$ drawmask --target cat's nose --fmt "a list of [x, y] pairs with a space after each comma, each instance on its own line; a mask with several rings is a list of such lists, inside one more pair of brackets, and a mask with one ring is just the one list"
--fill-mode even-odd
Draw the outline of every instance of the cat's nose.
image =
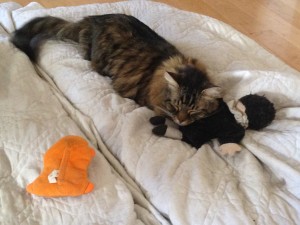
[[176, 121], [175, 121], [178, 125], [183, 126], [188, 125], [188, 115], [187, 111], [181, 111], [177, 114], [176, 119]]
[[178, 125], [183, 126], [185, 126], [189, 124], [187, 121], [181, 121], [183, 122], [179, 122]]

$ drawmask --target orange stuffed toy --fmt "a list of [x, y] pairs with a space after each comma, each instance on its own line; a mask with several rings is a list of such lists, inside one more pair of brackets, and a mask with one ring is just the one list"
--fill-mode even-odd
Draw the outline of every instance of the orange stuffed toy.
[[40, 196], [49, 197], [78, 196], [93, 191], [94, 185], [87, 179], [87, 169], [90, 162], [95, 153], [93, 149], [87, 145], [89, 143], [79, 136], [66, 136], [53, 145], [46, 153], [44, 157], [44, 167], [42, 173], [35, 181], [27, 186], [27, 192]]

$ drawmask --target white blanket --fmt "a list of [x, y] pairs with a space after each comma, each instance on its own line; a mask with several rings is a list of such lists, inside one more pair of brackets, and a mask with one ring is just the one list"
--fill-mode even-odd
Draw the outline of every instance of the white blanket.
[[[152, 225], [169, 224], [143, 197], [142, 193], [136, 185], [130, 185], [119, 176], [99, 151], [107, 151], [101, 140], [94, 135], [89, 119], [82, 115], [71, 106], [57, 90], [53, 89], [39, 77], [32, 64], [25, 55], [15, 48], [9, 41], [9, 34], [4, 30], [11, 30], [13, 24], [10, 20], [10, 10], [20, 7], [15, 4], [0, 4], [0, 14], [9, 16], [1, 17], [0, 36], [0, 160], [0, 224], [7, 225], [32, 224], [99, 224], [114, 225], [123, 224], [147, 224]], [[46, 151], [61, 138], [68, 135], [78, 135], [88, 140], [94, 149], [100, 148], [91, 162], [88, 169], [89, 180], [94, 184], [94, 189], [91, 193], [76, 197], [46, 198], [35, 196], [26, 192], [26, 186], [38, 177], [43, 168], [43, 158]]]
[[[122, 98], [112, 89], [109, 78], [103, 77], [92, 71], [89, 62], [82, 59], [82, 52], [79, 46], [61, 42], [49, 42], [43, 46], [38, 64], [46, 79], [53, 88], [58, 88], [68, 100], [74, 108], [89, 117], [111, 152], [123, 165], [132, 178], [137, 182], [153, 205], [174, 224], [182, 225], [187, 224], [258, 224], [262, 225], [279, 224], [297, 224], [300, 220], [300, 94], [300, 74], [266, 51], [254, 42], [225, 24], [208, 17], [178, 10], [168, 6], [148, 1], [132, 1], [120, 3], [88, 5], [76, 7], [63, 7], [52, 9], [43, 9], [35, 4], [13, 12], [13, 20], [17, 27], [37, 16], [50, 15], [57, 16], [70, 20], [78, 20], [87, 15], [111, 13], [125, 13], [135, 16], [179, 48], [183, 53], [197, 58], [204, 62], [211, 77], [226, 90], [226, 99], [237, 98], [250, 93], [263, 94], [274, 102], [277, 112], [275, 120], [271, 125], [261, 131], [248, 131], [242, 142], [242, 152], [232, 157], [222, 157], [218, 151], [218, 142], [214, 140], [196, 150], [183, 142], [151, 135], [151, 125], [147, 122], [154, 113], [145, 107], [140, 107], [130, 100]], [[116, 163], [110, 158], [111, 166]]]

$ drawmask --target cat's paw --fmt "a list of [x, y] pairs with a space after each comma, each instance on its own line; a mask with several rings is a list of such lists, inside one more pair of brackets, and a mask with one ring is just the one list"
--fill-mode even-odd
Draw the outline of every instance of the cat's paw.
[[241, 151], [241, 146], [235, 143], [225, 143], [227, 144], [222, 144], [220, 147], [220, 151], [222, 155], [228, 155], [232, 156], [236, 153]]

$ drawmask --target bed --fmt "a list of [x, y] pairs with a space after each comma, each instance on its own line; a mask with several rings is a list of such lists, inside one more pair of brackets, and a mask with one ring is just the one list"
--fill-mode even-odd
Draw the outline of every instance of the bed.
[[[0, 3], [0, 52], [1, 56], [0, 67], [0, 166], [0, 220], [5, 224], [193, 224], [258, 224], [262, 225], [279, 224], [299, 224], [300, 218], [300, 91], [300, 73], [291, 68], [250, 39], [223, 23], [209, 17], [179, 10], [166, 5], [149, 1], [130, 1], [121, 3], [87, 5], [46, 9], [35, 2], [23, 7], [15, 3]], [[249, 93], [256, 93], [267, 96], [273, 103], [276, 109], [276, 119], [262, 131], [248, 131], [241, 143], [242, 151], [234, 156], [224, 156], [219, 153], [217, 140], [212, 140], [197, 150], [183, 142], [153, 135], [149, 118], [154, 115], [152, 111], [118, 95], [111, 87], [110, 79], [99, 75], [91, 69], [90, 62], [83, 59], [80, 47], [75, 44], [53, 41], [49, 41], [43, 45], [37, 65], [33, 65], [26, 56], [9, 43], [9, 34], [33, 17], [51, 15], [75, 21], [92, 14], [123, 13], [135, 16], [179, 48], [183, 53], [202, 60], [214, 82], [225, 89], [225, 99], [237, 99]], [[26, 193], [26, 185], [34, 180], [42, 170], [44, 152], [59, 139], [67, 135], [83, 136], [98, 152], [89, 167], [89, 179], [96, 185], [93, 192], [78, 197], [48, 198], [39, 197]]]

